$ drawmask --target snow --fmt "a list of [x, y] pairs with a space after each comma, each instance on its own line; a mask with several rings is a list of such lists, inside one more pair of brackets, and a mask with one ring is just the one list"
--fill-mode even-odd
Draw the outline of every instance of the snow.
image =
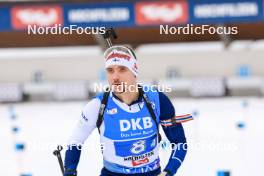
[[[264, 155], [264, 144], [263, 140], [264, 132], [263, 128], [264, 118], [264, 99], [258, 98], [222, 98], [220, 99], [174, 99], [173, 101], [177, 115], [189, 113], [196, 114], [193, 121], [185, 123], [184, 126], [189, 148], [188, 153], [184, 162], [177, 175], [181, 176], [214, 176], [220, 170], [229, 170], [232, 176], [246, 176], [250, 175], [259, 176], [262, 171], [262, 159]], [[34, 176], [61, 175], [59, 166], [56, 157], [52, 154], [58, 144], [63, 144], [65, 145], [79, 117], [80, 113], [86, 102], [31, 102], [27, 103], [13, 104], [17, 117], [14, 121], [10, 117], [10, 104], [0, 104], [0, 157], [1, 175], [10, 176], [16, 176], [20, 173], [30, 173]], [[97, 130], [95, 130], [85, 143], [78, 169], [79, 176], [91, 175], [94, 176], [99, 175], [102, 164], [102, 158]], [[162, 168], [166, 164], [169, 154], [169, 150], [160, 148]], [[22, 152], [18, 152], [14, 150], [14, 142], [24, 142], [26, 146], [26, 150]], [[20, 129], [19, 133], [13, 134], [11, 130], [12, 126], [18, 126]], [[245, 128], [238, 128], [238, 123], [244, 124]], [[62, 153], [64, 159], [64, 150]]]

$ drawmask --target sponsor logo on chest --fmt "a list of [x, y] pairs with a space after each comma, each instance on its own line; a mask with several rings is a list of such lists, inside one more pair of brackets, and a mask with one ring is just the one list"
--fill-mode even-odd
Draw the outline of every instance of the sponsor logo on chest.
[[123, 120], [119, 120], [120, 126], [120, 130], [121, 132], [125, 132], [131, 130], [133, 131], [138, 130], [148, 129], [152, 127], [153, 125], [151, 117], [144, 117], [142, 118], [133, 118], [128, 120], [128, 119]]

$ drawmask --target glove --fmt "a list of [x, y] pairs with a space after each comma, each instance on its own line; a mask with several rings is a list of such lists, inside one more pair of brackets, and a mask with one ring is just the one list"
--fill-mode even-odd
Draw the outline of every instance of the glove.
[[174, 176], [169, 172], [171, 171], [164, 171], [157, 176]]
[[64, 176], [77, 176], [77, 171], [76, 170], [66, 169], [64, 173]]

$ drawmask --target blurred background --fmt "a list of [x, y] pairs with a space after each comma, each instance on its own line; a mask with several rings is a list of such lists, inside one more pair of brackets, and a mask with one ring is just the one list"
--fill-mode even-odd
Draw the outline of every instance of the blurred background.
[[[156, 84], [171, 88], [170, 92], [165, 92], [171, 99], [178, 115], [190, 113], [194, 116], [194, 120], [184, 124], [189, 147], [187, 157], [176, 175], [183, 176], [263, 176], [262, 162], [264, 155], [263, 129], [264, 115], [264, 0], [219, 0], [147, 1], [117, 0], [112, 1], [100, 0], [64, 0], [52, 1], [24, 0], [0, 1], [0, 161], [1, 175], [10, 176], [32, 176], [61, 175], [57, 159], [51, 154], [58, 144], [66, 144], [85, 104], [97, 93], [94, 89], [96, 83], [107, 84], [104, 69], [103, 52], [107, 44], [100, 34], [79, 34], [76, 30], [71, 34], [56, 33], [58, 34], [46, 33], [29, 34], [28, 26], [47, 27], [61, 26], [66, 27], [73, 25], [80, 27], [114, 27], [118, 36], [112, 43], [129, 45], [134, 49], [139, 61], [140, 83]], [[97, 129], [86, 142], [78, 169], [80, 176], [90, 175], [94, 176], [99, 175], [102, 164], [102, 159]], [[163, 167], [165, 166], [169, 152], [168, 141], [164, 138], [160, 151]], [[208, 24], [212, 29], [201, 34], [188, 31], [188, 27], [201, 27]], [[161, 25], [170, 29], [168, 34], [161, 33]], [[221, 33], [214, 32], [218, 27], [228, 29]], [[178, 27], [186, 27], [184, 32], [175, 31]], [[230, 32], [230, 29], [237, 29], [237, 32]]]

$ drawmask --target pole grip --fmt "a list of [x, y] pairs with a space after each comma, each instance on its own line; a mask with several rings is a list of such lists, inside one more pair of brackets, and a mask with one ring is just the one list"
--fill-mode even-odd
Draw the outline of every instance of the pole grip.
[[64, 148], [60, 145], [58, 145], [57, 148], [53, 153], [57, 158], [59, 163], [62, 174], [63, 176], [64, 174], [64, 168], [62, 159], [60, 151], [64, 150], [62, 149]]
[[108, 47], [111, 47], [112, 45], [111, 37], [115, 39], [117, 39], [117, 35], [114, 29], [115, 28], [110, 27], [112, 28], [107, 28], [104, 34], [102, 34], [104, 39], [107, 41]]

